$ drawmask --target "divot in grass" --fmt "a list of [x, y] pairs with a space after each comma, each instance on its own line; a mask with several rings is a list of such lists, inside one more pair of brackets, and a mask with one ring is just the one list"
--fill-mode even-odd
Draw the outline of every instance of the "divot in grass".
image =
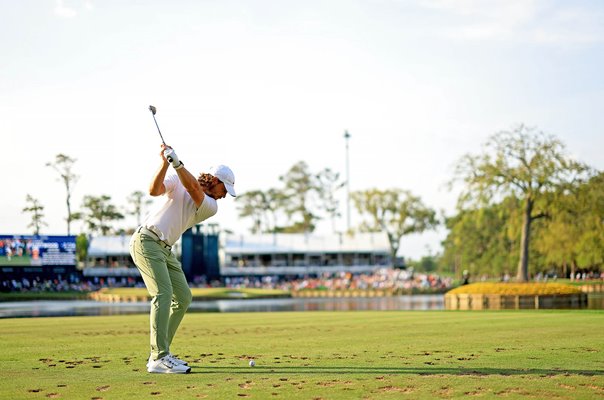
[[448, 397], [452, 395], [453, 394], [453, 390], [451, 387], [445, 386], [443, 387], [442, 387], [435, 393], [440, 397]]
[[382, 387], [378, 388], [379, 391], [384, 392], [392, 392], [407, 393], [411, 393], [415, 391], [415, 389], [410, 387], [407, 388], [394, 386], [392, 385]]
[[604, 386], [589, 385], [585, 385], [589, 388], [593, 390], [598, 391], [601, 393], [604, 393]]
[[565, 389], [574, 390], [577, 388], [573, 386], [560, 383], [559, 385], [558, 383], [558, 386], [563, 388]]
[[489, 390], [479, 387], [472, 391], [470, 391], [464, 392], [464, 395], [469, 396], [481, 396], [489, 392]]

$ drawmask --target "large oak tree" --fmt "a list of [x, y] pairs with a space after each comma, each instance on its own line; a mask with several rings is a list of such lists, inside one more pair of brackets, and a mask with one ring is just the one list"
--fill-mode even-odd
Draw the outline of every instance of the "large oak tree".
[[520, 200], [522, 205], [521, 213], [520, 252], [516, 278], [520, 281], [528, 281], [529, 250], [532, 224], [538, 219], [547, 216], [552, 209], [551, 194], [562, 191], [586, 176], [588, 170], [587, 166], [574, 160], [565, 153], [565, 146], [556, 138], [524, 125], [520, 125], [509, 131], [503, 131], [491, 136], [484, 146], [484, 153], [476, 155], [467, 154], [456, 164], [455, 177], [463, 182], [464, 188], [460, 198], [460, 208], [467, 204], [481, 205], [494, 204], [509, 196], [514, 196]]

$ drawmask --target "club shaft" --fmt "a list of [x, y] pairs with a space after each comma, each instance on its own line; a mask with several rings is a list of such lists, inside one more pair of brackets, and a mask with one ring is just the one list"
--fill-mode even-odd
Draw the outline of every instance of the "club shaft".
[[153, 116], [154, 121], [156, 126], [161, 139], [163, 144], [165, 145], [166, 144], [163, 138], [163, 134], [162, 136], [161, 131], [159, 127], [154, 114], [152, 114]]
[[[149, 106], [149, 109], [152, 113], [153, 118], [159, 134], [163, 144], [166, 146], [166, 144], [161, 133], [161, 131], [155, 117], [156, 108], [152, 106]], [[173, 160], [173, 158], [168, 156], [167, 159], [171, 164]]]

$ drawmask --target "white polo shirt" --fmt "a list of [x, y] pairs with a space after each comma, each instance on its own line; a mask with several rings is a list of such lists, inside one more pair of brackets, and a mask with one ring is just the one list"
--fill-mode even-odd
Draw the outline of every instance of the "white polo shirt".
[[202, 203], [198, 208], [176, 174], [167, 175], [164, 181], [164, 185], [166, 190], [164, 194], [166, 201], [157, 208], [151, 211], [143, 223], [143, 226], [159, 235], [161, 240], [170, 245], [174, 244], [186, 230], [216, 214], [217, 210], [217, 201], [206, 194]]

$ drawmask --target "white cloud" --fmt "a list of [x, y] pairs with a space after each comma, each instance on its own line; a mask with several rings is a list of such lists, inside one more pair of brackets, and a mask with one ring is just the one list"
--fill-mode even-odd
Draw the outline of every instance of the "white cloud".
[[549, 18], [533, 30], [533, 39], [539, 43], [547, 43], [584, 44], [604, 42], [604, 26], [601, 22], [604, 15], [600, 12], [578, 8], [571, 8], [570, 7], [560, 9], [550, 13]]
[[502, 1], [494, 0], [422, 0], [421, 5], [427, 8], [448, 13], [475, 18], [484, 18], [497, 19], [510, 22], [528, 20], [534, 18], [537, 10], [537, 0], [508, 0]]
[[72, 18], [76, 16], [77, 14], [76, 10], [72, 8], [65, 5], [63, 0], [56, 0], [56, 5], [54, 11], [55, 15], [62, 18]]
[[446, 15], [448, 22], [440, 28], [438, 33], [449, 38], [461, 40], [490, 40], [520, 42], [555, 45], [584, 44], [598, 43], [604, 41], [604, 28], [600, 22], [603, 15], [592, 10], [583, 9], [571, 3], [562, 3], [557, 5], [552, 2], [539, 0], [422, 0], [421, 6], [434, 12]]

